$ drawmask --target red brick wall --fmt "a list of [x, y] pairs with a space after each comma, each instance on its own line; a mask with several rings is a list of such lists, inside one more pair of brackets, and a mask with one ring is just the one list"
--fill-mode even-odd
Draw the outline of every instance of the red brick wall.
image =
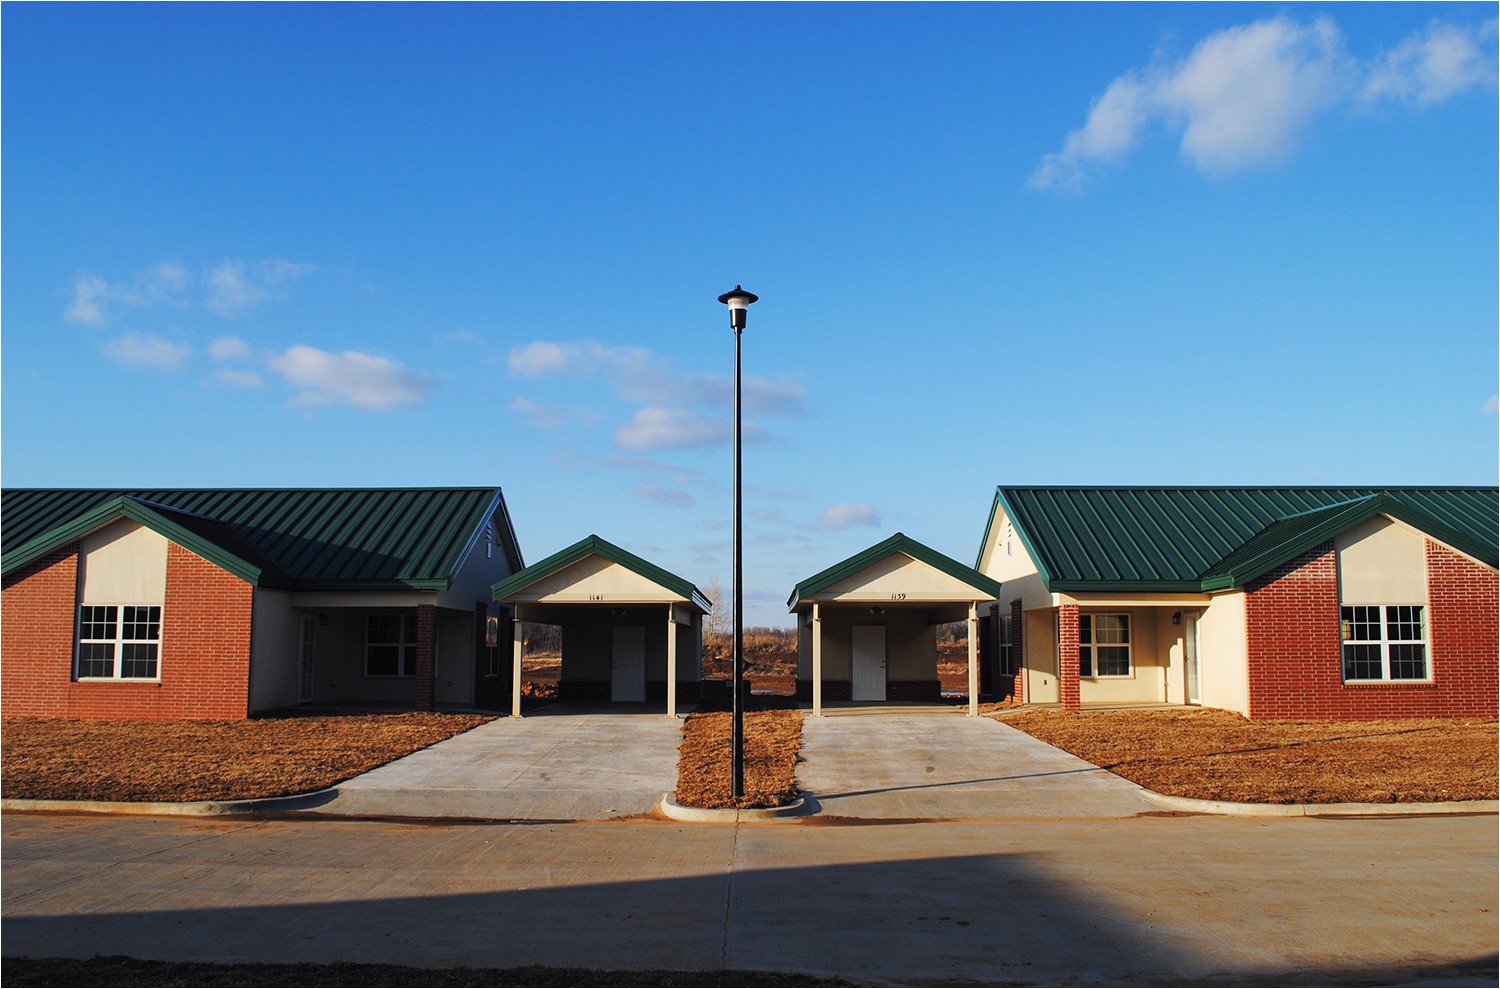
[[1079, 609], [1077, 605], [1061, 605], [1058, 609], [1059, 696], [1063, 711], [1076, 711], [1081, 709], [1080, 688], [1079, 640], [1080, 632]]
[[159, 658], [159, 682], [79, 682], [73, 679], [74, 639], [77, 610], [77, 546], [68, 547], [5, 582], [3, 593], [3, 708], [4, 716], [143, 719], [194, 718], [242, 718], [247, 716], [253, 587], [175, 544], [169, 542]]
[[1495, 716], [1496, 709], [1497, 655], [1496, 640], [1496, 574], [1429, 542], [1427, 552], [1429, 604], [1428, 619], [1430, 682], [1343, 683], [1336, 550], [1327, 542], [1247, 586], [1247, 647], [1250, 717], [1353, 719], [1446, 716]]
[[1426, 545], [1428, 579], [1430, 656], [1434, 675], [1440, 685], [1439, 700], [1442, 715], [1494, 717], [1500, 704], [1500, 675], [1500, 637], [1497, 633], [1497, 621], [1500, 617], [1500, 579], [1497, 574], [1450, 550], [1429, 541]]

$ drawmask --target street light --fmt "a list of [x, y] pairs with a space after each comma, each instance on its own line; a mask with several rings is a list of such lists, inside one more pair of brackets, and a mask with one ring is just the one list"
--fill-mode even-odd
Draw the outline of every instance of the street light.
[[758, 300], [757, 296], [744, 290], [737, 284], [734, 290], [718, 297], [718, 301], [728, 306], [731, 326], [735, 336], [734, 406], [733, 609], [731, 783], [732, 795], [736, 800], [744, 796], [743, 775], [743, 637], [742, 510], [741, 455], [742, 442], [741, 413], [741, 331], [745, 328], [748, 306]]

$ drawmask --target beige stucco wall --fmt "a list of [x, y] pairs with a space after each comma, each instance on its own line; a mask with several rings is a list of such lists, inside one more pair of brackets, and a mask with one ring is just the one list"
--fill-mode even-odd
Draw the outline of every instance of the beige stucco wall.
[[249, 705], [251, 712], [295, 705], [300, 649], [300, 616], [291, 606], [289, 593], [257, 587], [253, 592]]
[[1023, 645], [1026, 681], [1025, 696], [1028, 701], [1040, 703], [1052, 703], [1060, 700], [1055, 632], [1055, 612], [1047, 609], [1024, 612]]
[[1425, 546], [1425, 535], [1382, 516], [1377, 516], [1343, 533], [1334, 540], [1337, 553], [1341, 603], [1349, 604], [1425, 604], [1427, 596]]
[[682, 596], [623, 566], [598, 556], [590, 556], [548, 576], [538, 579], [523, 590], [507, 597], [507, 601], [519, 603], [663, 603], [680, 601]]
[[1203, 706], [1226, 709], [1248, 715], [1248, 682], [1246, 594], [1242, 591], [1231, 591], [1213, 596], [1209, 606], [1203, 610], [1199, 623], [1200, 698]]
[[156, 532], [128, 519], [121, 519], [80, 539], [79, 579], [82, 603], [143, 605], [164, 603], [165, 593], [168, 540]]
[[1047, 607], [1053, 603], [1052, 596], [1047, 590], [1037, 569], [1002, 509], [997, 509], [995, 517], [987, 535], [987, 541], [981, 552], [978, 569], [983, 574], [1002, 583], [1001, 597], [998, 603], [1003, 613], [1008, 615], [1011, 602], [1018, 599], [1022, 601], [1023, 610], [1028, 610]]

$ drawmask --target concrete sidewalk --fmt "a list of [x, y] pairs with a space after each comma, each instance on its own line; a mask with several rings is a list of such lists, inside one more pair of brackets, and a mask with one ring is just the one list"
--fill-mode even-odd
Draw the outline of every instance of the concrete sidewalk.
[[880, 819], [1116, 818], [1162, 809], [1143, 788], [990, 718], [969, 718], [950, 706], [825, 709], [825, 717], [804, 719], [802, 760], [797, 773], [806, 794], [811, 794], [821, 814], [837, 817]]
[[5, 814], [3, 938], [6, 955], [91, 957], [96, 954], [182, 960], [387, 962], [428, 967], [545, 965], [599, 969], [771, 970], [836, 974], [861, 985], [1184, 985], [1359, 984], [1495, 985], [1496, 841], [1493, 817], [1362, 820], [1252, 820], [1202, 817], [721, 827], [648, 821], [460, 826], [361, 820], [201, 820]]
[[359, 816], [436, 817], [508, 820], [600, 820], [650, 813], [665, 793], [675, 790], [681, 721], [664, 717], [659, 706], [615, 706], [610, 709], [546, 707], [521, 719], [503, 717], [339, 784], [335, 798], [310, 810], [320, 814]]

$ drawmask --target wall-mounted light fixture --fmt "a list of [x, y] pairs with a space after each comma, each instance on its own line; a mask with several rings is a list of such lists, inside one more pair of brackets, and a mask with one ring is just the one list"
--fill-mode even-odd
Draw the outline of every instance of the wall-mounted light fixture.
[[1182, 613], [1179, 611], [1172, 613], [1172, 625], [1180, 625], [1182, 620]]
[[320, 626], [328, 626], [330, 622], [329, 616], [325, 613], [320, 613], [318, 621]]
[[882, 615], [884, 612], [884, 608], [877, 606], [869, 608], [869, 613], [872, 615]]

